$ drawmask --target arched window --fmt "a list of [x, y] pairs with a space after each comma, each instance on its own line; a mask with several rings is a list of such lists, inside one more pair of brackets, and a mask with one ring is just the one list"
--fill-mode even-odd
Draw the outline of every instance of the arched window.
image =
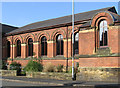
[[21, 41], [19, 40], [17, 40], [17, 56], [21, 56]]
[[74, 46], [74, 50], [75, 54], [78, 54], [79, 52], [78, 46], [79, 44], [78, 45], [79, 41], [78, 43], [79, 39], [79, 33], [76, 33], [74, 37], [75, 38], [74, 41], [75, 39]]
[[100, 22], [99, 27], [99, 35], [100, 47], [105, 46], [107, 46], [108, 42], [106, 41], [108, 40], [107, 35], [108, 31], [107, 26], [107, 22], [108, 21], [104, 20]]
[[56, 39], [56, 49], [57, 55], [63, 55], [63, 36], [61, 34], [57, 36]]
[[41, 43], [41, 55], [43, 55], [43, 56], [47, 55], [47, 40], [45, 36], [43, 38], [42, 36]]
[[7, 57], [10, 57], [10, 42], [8, 40], [7, 45]]
[[32, 38], [29, 38], [28, 43], [28, 56], [33, 56], [33, 42]]

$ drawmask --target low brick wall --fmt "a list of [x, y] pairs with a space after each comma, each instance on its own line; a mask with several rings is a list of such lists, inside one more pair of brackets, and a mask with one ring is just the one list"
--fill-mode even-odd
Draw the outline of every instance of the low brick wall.
[[16, 70], [0, 70], [0, 75], [3, 76], [16, 76], [17, 72]]
[[[84, 67], [86, 68], [79, 68], [80, 73], [79, 71], [76, 75], [76, 80], [83, 81], [98, 81], [113, 82], [120, 82], [120, 68], [88, 68]], [[52, 79], [65, 80], [72, 80], [72, 73], [67, 73], [53, 72], [27, 72], [26, 75], [27, 77], [40, 78]]]
[[[38, 78], [51, 79], [65, 80], [72, 80], [72, 73], [62, 73], [58, 72], [60, 73], [56, 72], [26, 72], [26, 76], [29, 77]], [[77, 74], [77, 78], [79, 78], [78, 76]], [[79, 79], [77, 79], [77, 80], [78, 80]]]
[[[54, 60], [50, 59], [51, 60], [47, 59], [49, 60], [40, 60], [40, 62], [44, 65], [45, 65], [51, 62], [53, 65], [58, 66], [56, 65], [61, 64], [65, 66], [66, 66], [67, 62], [67, 60], [65, 59], [52, 59]], [[27, 64], [30, 60], [26, 60], [22, 59], [24, 60], [20, 59], [21, 60], [12, 60], [19, 63], [23, 66], [26, 66]], [[68, 66], [72, 66], [72, 60], [70, 60], [72, 59], [68, 60]], [[12, 62], [11, 60], [7, 60], [7, 61], [10, 65]], [[79, 59], [76, 59], [73, 61], [78, 62], [79, 62]], [[35, 60], [33, 61], [37, 61], [39, 60]]]
[[84, 68], [79, 68], [80, 72], [79, 73], [79, 80], [84, 81], [110, 81], [113, 82], [111, 81], [119, 82], [120, 80], [120, 68], [92, 68], [82, 67]]
[[[78, 59], [75, 59], [74, 62], [78, 62], [80, 67], [120, 67], [120, 57], [110, 56], [112, 57], [90, 57], [84, 58], [82, 57]], [[40, 62], [44, 65], [45, 65], [51, 62], [52, 64], [58, 66], [56, 65], [61, 64], [65, 66], [68, 64], [68, 66], [72, 66], [72, 60], [70, 59], [68, 59], [68, 61], [65, 59], [48, 59], [46, 60], [40, 60]], [[22, 66], [26, 66], [27, 64], [30, 60], [30, 59], [25, 60], [27, 59], [14, 59], [13, 61], [20, 63]], [[11, 60], [7, 60], [8, 63], [10, 64], [12, 61]], [[39, 60], [35, 60], [33, 61], [37, 61]]]

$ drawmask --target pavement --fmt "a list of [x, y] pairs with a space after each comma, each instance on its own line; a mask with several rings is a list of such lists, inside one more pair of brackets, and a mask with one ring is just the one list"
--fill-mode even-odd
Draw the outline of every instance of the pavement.
[[[3, 76], [1, 80], [14, 82], [27, 83], [33, 84], [36, 85], [34, 84], [38, 85], [36, 84], [47, 85], [51, 85], [58, 86], [59, 88], [63, 87], [68, 88], [66, 87], [71, 88], [120, 88], [120, 84], [116, 82], [92, 82], [78, 81], [66, 80], [62, 80], [48, 79], [34, 78], [29, 78], [25, 77], [21, 76], [23, 77], [19, 76], [15, 77], [9, 76]], [[43, 86], [42, 88], [44, 88]], [[53, 86], [52, 88], [54, 88]], [[54, 87], [56, 88], [58, 87]]]

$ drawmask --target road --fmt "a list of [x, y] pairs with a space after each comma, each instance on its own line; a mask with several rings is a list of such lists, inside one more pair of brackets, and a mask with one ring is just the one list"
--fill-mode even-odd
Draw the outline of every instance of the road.
[[97, 82], [80, 82], [74, 81], [76, 82], [71, 81], [68, 81], [68, 82], [64, 80], [63, 81], [59, 80], [45, 79], [32, 78], [16, 77], [2, 77], [2, 80], [0, 77], [0, 81], [2, 81], [2, 88], [120, 88], [120, 85], [115, 83], [111, 83]]
[[[41, 84], [41, 83], [25, 83], [25, 82], [15, 82], [15, 81], [2, 80], [2, 88], [79, 88], [79, 87], [73, 87], [73, 86], [58, 86], [58, 85], [51, 85], [51, 84]], [[84, 87], [84, 88], [93, 88], [93, 87]], [[80, 88], [82, 88], [80, 87]]]
[[53, 84], [49, 84], [45, 83], [47, 84], [40, 82], [36, 82], [38, 83], [34, 82], [32, 82], [28, 81], [30, 82], [26, 81], [19, 81], [21, 80], [16, 81], [9, 79], [11, 80], [7, 79], [0, 79], [1, 82], [2, 80], [2, 88], [62, 88], [60, 87], [65, 88], [74, 88], [71, 86], [65, 86]]

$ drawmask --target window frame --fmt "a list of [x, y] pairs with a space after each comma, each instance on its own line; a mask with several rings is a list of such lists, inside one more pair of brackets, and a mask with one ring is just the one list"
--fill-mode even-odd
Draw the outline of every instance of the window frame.
[[[75, 55], [79, 54], [79, 37], [79, 33], [77, 31], [74, 36], [74, 53]], [[78, 36], [78, 39], [76, 42], [76, 35], [78, 34], [77, 38]], [[75, 47], [75, 44], [77, 44], [78, 46], [77, 45], [78, 48]], [[78, 53], [75, 52], [76, 48], [78, 51]]]
[[[33, 56], [33, 39], [31, 38], [29, 38], [28, 41], [28, 56]], [[31, 41], [29, 40], [31, 39]]]
[[[10, 56], [11, 50], [11, 48], [10, 41], [7, 41], [7, 55], [8, 59], [11, 55]], [[8, 42], [9, 44], [9, 50], [8, 47]]]
[[[63, 36], [60, 34], [56, 36], [56, 55], [64, 55], [64, 45]], [[60, 38], [60, 39], [59, 40], [59, 38]]]
[[[41, 56], [47, 56], [47, 39], [44, 35], [41, 39]], [[42, 47], [43, 46], [45, 47]], [[42, 53], [42, 51], [43, 51], [43, 52]]]
[[[105, 48], [108, 47], [108, 25], [107, 25], [107, 21], [104, 19], [99, 22], [99, 37], [98, 38], [99, 38], [99, 48]], [[107, 28], [107, 33], [106, 34], [107, 36], [106, 37], [104, 37], [105, 36], [105, 30], [104, 30], [105, 28]], [[103, 43], [103, 45], [101, 45], [101, 41], [100, 41], [100, 38], [102, 37], [102, 40], [103, 42], [102, 43]], [[103, 35], [100, 34], [101, 33], [101, 29], [103, 29], [102, 32]], [[101, 25], [103, 21], [103, 25], [102, 26], [103, 28], [101, 28]], [[106, 39], [106, 45], [105, 45], [105, 40], [104, 39]], [[104, 22], [106, 22], [106, 26]], [[104, 25], [105, 25], [105, 26]], [[100, 36], [101, 36], [101, 37]], [[102, 36], [103, 36], [103, 37]]]
[[21, 41], [19, 40], [17, 40], [17, 56], [21, 56]]

